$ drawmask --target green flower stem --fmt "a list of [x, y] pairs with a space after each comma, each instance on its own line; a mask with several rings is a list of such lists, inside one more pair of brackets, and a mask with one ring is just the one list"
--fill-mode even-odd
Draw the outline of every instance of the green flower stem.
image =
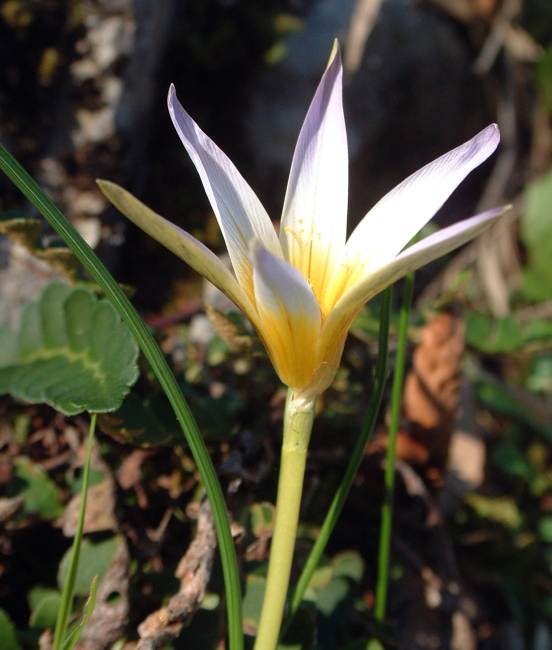
[[83, 473], [80, 505], [77, 525], [72, 547], [68, 568], [63, 588], [60, 606], [57, 617], [53, 645], [53, 650], [61, 650], [66, 633], [68, 621], [72, 611], [74, 590], [79, 561], [81, 546], [83, 535], [87, 496], [89, 484], [91, 455], [97, 415], [95, 412], [91, 416]]
[[392, 287], [388, 287], [382, 294], [380, 309], [379, 344], [374, 386], [361, 432], [358, 438], [345, 474], [331, 504], [323, 523], [318, 537], [309, 555], [291, 599], [289, 615], [284, 623], [280, 637], [282, 639], [290, 625], [302, 601], [305, 592], [312, 576], [318, 565], [330, 536], [336, 524], [363, 457], [367, 442], [372, 433], [379, 410], [384, 390], [387, 373], [389, 323], [392, 294]]
[[305, 400], [288, 394], [284, 419], [284, 429], [278, 487], [275, 524], [271, 547], [267, 580], [259, 628], [254, 648], [258, 650], [273, 650], [277, 647], [279, 635], [287, 594], [297, 531], [308, 445], [312, 428], [314, 413], [314, 399]]
[[385, 618], [388, 585], [390, 546], [391, 541], [395, 468], [396, 444], [399, 424], [407, 345], [408, 325], [414, 285], [414, 273], [410, 273], [405, 277], [403, 302], [401, 307], [394, 377], [393, 378], [391, 402], [391, 413], [384, 479], [384, 497], [382, 507], [382, 516], [378, 557], [378, 574], [376, 588], [374, 617], [377, 622], [382, 623]]
[[0, 145], [0, 167], [60, 235], [103, 290], [128, 326], [143, 352], [172, 406], [198, 468], [211, 505], [218, 538], [225, 584], [225, 593], [228, 612], [229, 646], [231, 650], [242, 650], [243, 644], [241, 591], [236, 555], [222, 491], [209, 455], [190, 410], [162, 353], [146, 326], [114, 279], [75, 229], [15, 159]]

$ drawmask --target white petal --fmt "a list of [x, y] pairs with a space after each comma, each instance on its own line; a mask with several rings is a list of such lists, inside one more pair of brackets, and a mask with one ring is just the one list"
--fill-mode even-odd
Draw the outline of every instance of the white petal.
[[252, 283], [252, 271], [248, 253], [250, 242], [254, 239], [260, 239], [265, 247], [275, 255], [282, 256], [281, 247], [272, 223], [260, 201], [229, 159], [197, 125], [182, 107], [177, 98], [175, 88], [171, 85], [168, 97], [168, 106], [172, 121], [200, 176], [214, 212], [220, 225], [237, 278], [252, 299], [253, 294]]
[[250, 299], [225, 265], [207, 248], [190, 234], [179, 228], [153, 211], [120, 186], [108, 181], [98, 180], [98, 184], [103, 193], [114, 206], [144, 231], [181, 258], [229, 297], [247, 316], [256, 327], [258, 322], [255, 309]]
[[338, 301], [323, 326], [322, 337], [325, 347], [332, 348], [342, 332], [350, 327], [352, 321], [362, 306], [385, 288], [407, 274], [461, 246], [483, 232], [499, 219], [510, 208], [496, 208], [458, 223], [437, 232], [408, 248], [389, 263], [377, 269], [354, 284]]
[[251, 255], [254, 271], [254, 285], [257, 310], [263, 325], [263, 338], [275, 367], [284, 383], [294, 388], [300, 388], [307, 384], [313, 373], [313, 351], [319, 336], [321, 327], [321, 317], [318, 303], [309, 285], [300, 272], [288, 263], [270, 254], [257, 239], [251, 246]]
[[497, 126], [493, 124], [482, 131], [474, 138], [430, 163], [401, 183], [376, 204], [358, 225], [348, 241], [339, 264], [335, 270], [331, 285], [332, 296], [336, 300], [341, 293], [362, 277], [369, 274], [394, 258], [423, 226], [430, 220], [464, 178], [494, 152], [500, 140], [500, 134]]
[[348, 181], [348, 163], [347, 144], [342, 102], [342, 67], [339, 51], [337, 48], [324, 74], [313, 99], [301, 130], [294, 154], [283, 211], [280, 238], [285, 258], [303, 273], [309, 280], [316, 295], [320, 298], [330, 278], [333, 266], [345, 243]]

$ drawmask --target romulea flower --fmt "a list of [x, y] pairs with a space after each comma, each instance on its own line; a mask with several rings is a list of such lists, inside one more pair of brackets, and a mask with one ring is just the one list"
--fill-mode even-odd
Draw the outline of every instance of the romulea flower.
[[390, 284], [410, 272], [460, 246], [485, 230], [501, 216], [505, 209], [495, 209], [447, 227], [406, 248], [416, 233], [429, 221], [463, 179], [494, 152], [501, 138], [497, 126], [492, 124], [469, 141], [422, 168], [393, 189], [370, 210], [346, 241], [346, 220], [348, 185], [348, 154], [342, 102], [342, 67], [339, 51], [336, 46], [310, 106], [295, 149], [278, 236], [263, 205], [226, 155], [204, 134], [179, 103], [174, 86], [169, 89], [168, 106], [172, 121], [200, 176], [227, 245], [235, 277], [209, 249], [191, 235], [162, 218], [122, 188], [108, 181], [97, 181], [105, 195], [126, 216], [195, 269], [227, 295], [249, 319], [259, 335], [282, 382], [294, 390], [295, 395], [310, 399], [329, 386], [337, 370], [349, 327], [363, 305]]

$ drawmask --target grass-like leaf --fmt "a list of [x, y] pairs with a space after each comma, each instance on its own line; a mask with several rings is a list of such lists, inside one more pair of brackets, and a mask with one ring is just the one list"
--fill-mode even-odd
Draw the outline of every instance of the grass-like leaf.
[[72, 632], [63, 643], [62, 650], [72, 650], [79, 640], [81, 635], [93, 612], [95, 606], [96, 594], [98, 586], [97, 575], [93, 580], [91, 585], [89, 597], [84, 608], [82, 622]]
[[207, 450], [187, 405], [161, 351], [146, 326], [114, 279], [75, 229], [17, 161], [0, 144], [0, 167], [60, 235], [97, 282], [130, 328], [171, 404], [195, 459], [212, 507], [220, 548], [221, 561], [224, 574], [228, 620], [229, 650], [243, 650], [243, 641], [241, 606], [241, 592], [237, 560], [222, 491], [215, 471]]

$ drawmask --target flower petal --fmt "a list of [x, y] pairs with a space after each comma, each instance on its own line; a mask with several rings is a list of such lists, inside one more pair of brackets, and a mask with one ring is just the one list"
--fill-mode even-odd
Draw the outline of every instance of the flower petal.
[[256, 239], [252, 244], [250, 252], [254, 270], [254, 285], [257, 310], [263, 325], [261, 334], [273, 363], [280, 377], [285, 384], [299, 390], [308, 383], [313, 374], [313, 350], [321, 330], [321, 317], [318, 303], [308, 283], [299, 271], [288, 263], [272, 254]]
[[97, 183], [104, 194], [113, 205], [139, 227], [182, 259], [229, 297], [246, 315], [255, 327], [259, 324], [254, 305], [228, 269], [219, 258], [194, 237], [157, 214], [120, 186], [106, 180], [98, 180]]
[[494, 123], [467, 142], [437, 159], [409, 177], [380, 200], [368, 213], [354, 231], [348, 241], [338, 266], [335, 270], [330, 287], [329, 302], [337, 300], [342, 293], [362, 277], [370, 274], [393, 259], [422, 227], [430, 220], [464, 178], [494, 152], [500, 140], [500, 132]]
[[382, 290], [408, 273], [413, 271], [464, 244], [482, 233], [500, 218], [510, 208], [506, 207], [493, 209], [436, 232], [408, 248], [390, 262], [356, 282], [337, 302], [323, 326], [322, 335], [321, 358], [330, 353], [343, 331], [348, 330], [354, 318], [362, 306]]
[[175, 88], [171, 85], [168, 97], [168, 106], [172, 121], [199, 174], [212, 207], [222, 231], [237, 278], [251, 299], [253, 298], [252, 270], [248, 252], [250, 242], [254, 239], [260, 239], [265, 247], [275, 255], [282, 257], [281, 247], [276, 233], [268, 215], [257, 197], [230, 160], [198, 126], [182, 107], [177, 98]]
[[342, 103], [342, 66], [337, 46], [315, 94], [300, 133], [293, 159], [283, 211], [280, 238], [285, 258], [308, 278], [316, 296], [320, 299], [330, 278], [333, 265], [344, 247], [346, 232], [348, 177], [348, 165], [347, 142]]

